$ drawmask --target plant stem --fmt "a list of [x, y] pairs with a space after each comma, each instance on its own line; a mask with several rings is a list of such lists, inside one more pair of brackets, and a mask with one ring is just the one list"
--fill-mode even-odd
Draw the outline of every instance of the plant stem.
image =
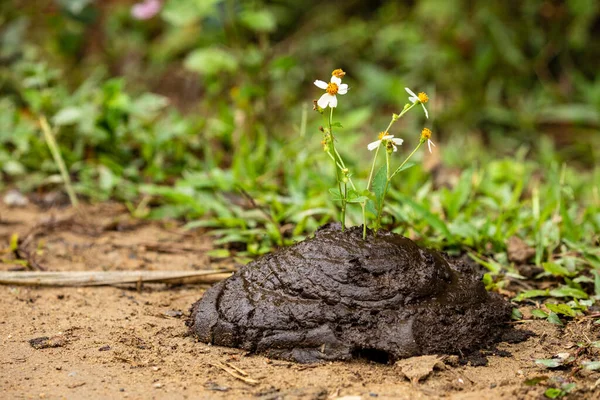
[[416, 147], [393, 173], [389, 176], [388, 180], [391, 180], [402, 168], [412, 156], [413, 156], [423, 143], [421, 140]]
[[[388, 184], [390, 179], [399, 171], [397, 169], [392, 176], [389, 176], [389, 153], [386, 157], [388, 179], [386, 183], [386, 186], [381, 206], [376, 219], [375, 236], [379, 227], [379, 222], [381, 218], [381, 213], [383, 206], [383, 200], [387, 191]], [[402, 117], [418, 103], [414, 103], [409, 106], [403, 109], [401, 113], [397, 116], [392, 118], [390, 122], [384, 132], [383, 136], [387, 135], [393, 124]], [[375, 153], [371, 167], [368, 179], [366, 189], [369, 190], [371, 186], [378, 153], [381, 146], [378, 146]], [[363, 214], [363, 240], [366, 239], [366, 202], [361, 203]], [[408, 161], [406, 159], [402, 166]], [[416, 149], [411, 155], [415, 153]]]
[[382, 216], [384, 203], [387, 192], [389, 187], [390, 179], [390, 152], [386, 150], [386, 173], [387, 177], [381, 202], [379, 205], [376, 221], [375, 228], [375, 235], [376, 235], [380, 227]]
[[360, 204], [362, 208], [363, 226], [363, 233], [362, 237], [364, 241], [366, 238], [367, 229], [366, 214], [366, 202], [365, 202], [360, 203]]
[[[341, 216], [341, 220], [342, 232], [346, 231], [345, 230], [345, 226], [346, 204], [346, 195], [345, 191], [343, 192], [338, 170], [338, 163], [335, 159], [333, 156], [334, 162], [334, 166], [336, 173], [336, 177], [338, 185], [338, 189], [342, 198]], [[341, 158], [335, 147], [335, 137], [333, 133], [332, 125], [333, 115], [333, 109], [334, 108], [330, 107], [330, 111], [328, 123], [329, 131], [331, 138], [331, 146], [335, 154], [338, 154], [338, 158], [342, 159]], [[344, 169], [342, 160], [340, 164], [341, 165], [340, 169]]]
[[50, 151], [59, 170], [63, 180], [69, 198], [71, 203], [74, 208], [78, 208], [78, 201], [72, 186], [71, 180], [58, 146], [54, 136], [45, 116], [40, 116], [39, 121], [40, 125], [43, 132]]
[[366, 189], [369, 190], [371, 185], [374, 171], [378, 154], [380, 147], [381, 146], [378, 146], [375, 153], [372, 164], [368, 179]]

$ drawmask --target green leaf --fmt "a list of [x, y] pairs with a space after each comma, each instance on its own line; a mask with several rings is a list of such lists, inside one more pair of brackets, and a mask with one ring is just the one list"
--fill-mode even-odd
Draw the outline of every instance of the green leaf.
[[557, 313], [555, 314], [559, 314], [571, 317], [574, 317], [578, 314], [572, 308], [565, 304], [555, 304], [549, 303], [544, 305], [551, 311]]
[[547, 318], [548, 316], [548, 314], [542, 310], [540, 309], [533, 309], [531, 312], [534, 317], [541, 318]]
[[231, 256], [230, 250], [226, 249], [214, 249], [206, 252], [205, 254], [212, 258], [227, 258]]
[[240, 21], [243, 25], [252, 30], [258, 32], [273, 32], [276, 28], [276, 21], [275, 17], [272, 12], [265, 9], [261, 10], [251, 11], [250, 10], [242, 12], [240, 16]]
[[514, 320], [522, 320], [523, 316], [523, 315], [521, 312], [518, 308], [513, 308], [512, 310], [512, 314], [511, 318]]
[[54, 124], [58, 126], [69, 125], [79, 122], [82, 115], [82, 110], [78, 107], [65, 107], [59, 111], [55, 114], [52, 120]]
[[165, 2], [161, 15], [164, 20], [173, 25], [179, 27], [192, 24], [205, 17], [217, 14], [217, 9], [216, 5], [223, 0], [191, 0], [185, 1], [175, 0], [171, 0]]
[[366, 208], [367, 212], [369, 212], [374, 218], [377, 214], [377, 211], [374, 200], [370, 198], [367, 202]]
[[594, 276], [594, 286], [595, 296], [599, 298], [600, 298], [600, 274], [599, 272], [594, 270], [592, 273]]
[[11, 235], [9, 247], [12, 252], [13, 252], [17, 251], [19, 244], [19, 235], [18, 233], [14, 233]]
[[335, 201], [342, 201], [342, 197], [340, 192], [338, 188], [330, 188], [328, 190], [331, 195], [332, 200]]
[[583, 365], [585, 369], [591, 370], [593, 371], [600, 370], [600, 361], [584, 361], [586, 362], [582, 362], [582, 367]]
[[339, 122], [333, 122], [331, 126], [333, 127], [342, 128], [343, 128], [342, 124]]
[[372, 185], [373, 192], [375, 195], [375, 205], [377, 210], [380, 209], [384, 201], [385, 189], [387, 181], [387, 164], [383, 164], [379, 169], [375, 175]]
[[468, 256], [472, 259], [489, 270], [492, 274], [497, 275], [501, 270], [501, 266], [498, 264], [494, 262], [489, 262], [484, 260], [473, 253], [469, 251]]
[[533, 290], [529, 290], [522, 292], [512, 300], [517, 301], [522, 301], [526, 299], [538, 297], [545, 297], [549, 295], [549, 290], [539, 290], [535, 289]]
[[565, 360], [557, 358], [556, 359], [552, 358], [554, 359], [538, 359], [534, 362], [538, 365], [543, 366], [547, 368], [557, 368], [562, 366]]
[[365, 190], [360, 193], [352, 189], [349, 189], [347, 193], [347, 202], [350, 203], [361, 203], [365, 202], [369, 200], [369, 192]]
[[238, 61], [232, 54], [222, 49], [216, 48], [202, 48], [191, 52], [186, 58], [184, 62], [184, 66], [191, 71], [200, 73], [206, 75], [216, 75], [225, 72], [233, 72], [237, 70], [238, 66]]
[[409, 169], [416, 165], [416, 163], [411, 162], [407, 162], [407, 163], [395, 170], [392, 176], [394, 176], [399, 173], [401, 172]]
[[563, 326], [563, 323], [555, 312], [550, 312], [548, 316], [547, 321], [551, 323], [556, 325]]
[[551, 399], [553, 399], [557, 398], [562, 395], [562, 391], [560, 389], [554, 388], [548, 388], [544, 393], [545, 396]]
[[572, 297], [578, 299], [587, 299], [589, 296], [583, 291], [579, 289], [573, 288], [566, 286], [556, 289], [550, 290], [549, 295], [555, 297]]
[[523, 383], [528, 386], [535, 386], [549, 378], [549, 377], [544, 375], [542, 376], [538, 376], [525, 380]]
[[403, 195], [399, 193], [395, 193], [395, 197], [404, 203], [410, 206], [415, 212], [421, 216], [421, 218], [437, 231], [443, 234], [448, 241], [452, 241], [452, 235], [450, 231], [444, 222], [436, 215], [430, 212], [429, 210], [419, 203], [415, 201], [410, 197]]
[[563, 266], [559, 265], [560, 264], [549, 262], [547, 262], [542, 264], [543, 267], [545, 271], [555, 276], [563, 277], [566, 276], [568, 277], [573, 275], [573, 273]]

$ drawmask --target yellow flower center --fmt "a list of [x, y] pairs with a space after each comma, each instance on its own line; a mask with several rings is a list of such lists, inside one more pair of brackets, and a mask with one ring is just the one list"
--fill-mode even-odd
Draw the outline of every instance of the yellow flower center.
[[421, 133], [421, 140], [426, 141], [424, 140], [429, 140], [431, 136], [432, 132], [430, 129], [426, 128], [424, 128]]
[[341, 69], [336, 69], [332, 72], [332, 76], [336, 76], [336, 77], [340, 78], [344, 77], [346, 73]]
[[380, 132], [378, 136], [379, 141], [380, 140], [383, 140], [383, 137], [387, 135], [387, 133], [385, 132]]
[[420, 92], [417, 97], [421, 103], [427, 103], [429, 99], [426, 93], [422, 92]]
[[331, 82], [327, 85], [326, 92], [331, 95], [336, 95], [339, 89], [338, 85], [335, 83]]

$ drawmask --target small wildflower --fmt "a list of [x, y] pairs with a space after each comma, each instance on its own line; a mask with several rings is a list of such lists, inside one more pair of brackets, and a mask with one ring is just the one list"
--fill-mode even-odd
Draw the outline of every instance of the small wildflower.
[[334, 76], [340, 78], [340, 79], [344, 77], [346, 73], [341, 69], [336, 69], [332, 72], [332, 76]]
[[435, 145], [431, 139], [430, 140], [431, 136], [432, 133], [430, 129], [426, 128], [424, 128], [421, 133], [421, 137], [420, 139], [421, 143], [427, 141], [429, 152], [432, 153], [432, 146], [435, 147]]
[[386, 146], [391, 146], [392, 151], [397, 151], [397, 145], [402, 145], [403, 139], [398, 138], [394, 138], [394, 136], [386, 134], [386, 132], [380, 132], [378, 140], [368, 144], [367, 149], [371, 151], [379, 147], [382, 142], [386, 142]]
[[162, 5], [160, 0], [145, 0], [145, 1], [134, 4], [131, 9], [131, 14], [133, 18], [140, 20], [147, 20], [152, 18], [160, 12]]
[[428, 97], [424, 92], [420, 92], [418, 95], [408, 88], [405, 88], [406, 92], [410, 95], [409, 99], [413, 104], [419, 102], [422, 106], [424, 111], [427, 118], [428, 118], [428, 112], [424, 105], [424, 103], [428, 102], [429, 98]]
[[323, 109], [329, 106], [329, 107], [333, 108], [337, 107], [337, 94], [343, 95], [347, 93], [348, 89], [348, 84], [341, 84], [341, 76], [346, 75], [341, 69], [337, 74], [340, 76], [336, 76], [336, 70], [335, 70], [331, 77], [330, 84], [320, 80], [316, 80], [314, 84], [321, 89], [323, 89], [327, 92], [321, 96], [317, 102], [317, 105]]
[[394, 112], [392, 118], [394, 122], [398, 121], [399, 117], [399, 115], [395, 113]]

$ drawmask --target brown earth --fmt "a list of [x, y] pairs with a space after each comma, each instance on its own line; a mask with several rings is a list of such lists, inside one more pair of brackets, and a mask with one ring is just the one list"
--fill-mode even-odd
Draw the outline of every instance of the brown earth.
[[[541, 321], [525, 320], [516, 329], [529, 329], [538, 335], [518, 344], [501, 343], [488, 357], [488, 366], [461, 365], [456, 356], [415, 357], [388, 366], [364, 360], [306, 365], [267, 359], [235, 349], [217, 347], [196, 342], [184, 324], [191, 304], [201, 297], [206, 287], [195, 285], [177, 286], [154, 284], [141, 287], [68, 287], [46, 288], [0, 285], [0, 388], [3, 398], [86, 398], [175, 399], [182, 398], [333, 399], [356, 395], [363, 399], [495, 399], [500, 398], [539, 399], [548, 387], [574, 381], [576, 389], [565, 398], [600, 398], [600, 373], [579, 369], [549, 370], [535, 364], [535, 359], [548, 358], [560, 353], [568, 353], [582, 360], [598, 359], [598, 349], [576, 346], [598, 339], [599, 327], [590, 319], [582, 319], [563, 328]], [[0, 271], [23, 269], [26, 263], [18, 258], [29, 258], [29, 265], [54, 271], [97, 270], [198, 270], [233, 264], [231, 260], [214, 260], [207, 253], [212, 247], [210, 237], [200, 232], [186, 232], [175, 222], [149, 223], [130, 218], [124, 207], [112, 204], [86, 205], [78, 216], [68, 209], [42, 210], [32, 205], [22, 208], [10, 208], [0, 204]], [[14, 233], [22, 240], [29, 238], [29, 245], [16, 255], [9, 245]], [[541, 377], [541, 383], [529, 387], [524, 381]]]

